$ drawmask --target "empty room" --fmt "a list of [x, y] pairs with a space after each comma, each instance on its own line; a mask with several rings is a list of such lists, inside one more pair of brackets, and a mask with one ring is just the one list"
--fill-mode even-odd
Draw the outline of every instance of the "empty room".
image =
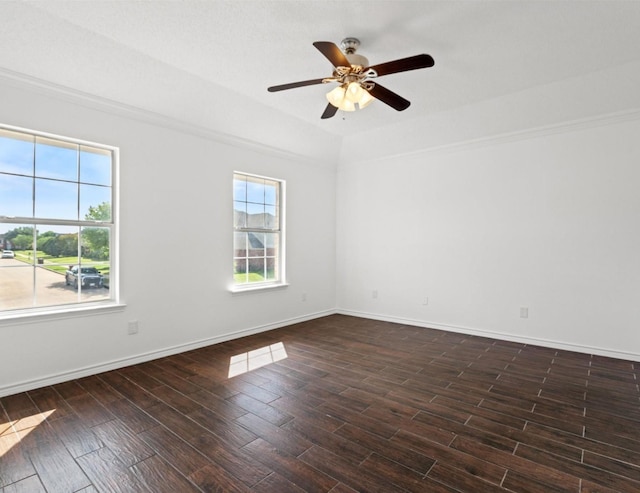
[[4, 0], [0, 6], [0, 493], [119, 492], [570, 492], [640, 492], [640, 29], [640, 0], [391, 0], [387, 1], [225, 0]]

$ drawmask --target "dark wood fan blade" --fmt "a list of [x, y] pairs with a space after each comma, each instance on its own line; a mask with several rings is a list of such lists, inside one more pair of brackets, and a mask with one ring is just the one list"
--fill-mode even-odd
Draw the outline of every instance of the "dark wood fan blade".
[[392, 107], [398, 111], [402, 111], [409, 107], [411, 103], [397, 94], [391, 91], [376, 83], [372, 89], [369, 89], [369, 93], [374, 97]]
[[415, 56], [404, 58], [380, 64], [369, 67], [377, 72], [378, 76], [424, 68], [432, 67], [435, 63], [432, 57], [426, 54], [421, 54]]
[[335, 67], [343, 66], [344, 67], [352, 67], [349, 61], [344, 54], [337, 45], [331, 42], [321, 41], [313, 42], [313, 44], [333, 65]]
[[321, 119], [327, 119], [332, 117], [337, 113], [338, 109], [335, 105], [334, 107], [330, 102], [325, 109], [321, 117]]
[[275, 92], [294, 88], [312, 85], [322, 84], [324, 79], [320, 78], [321, 79], [316, 79], [297, 82], [268, 87], [268, 92]]

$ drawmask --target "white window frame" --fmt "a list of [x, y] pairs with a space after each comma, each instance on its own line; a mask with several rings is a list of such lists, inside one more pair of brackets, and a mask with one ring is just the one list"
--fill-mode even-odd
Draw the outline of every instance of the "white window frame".
[[285, 209], [286, 184], [285, 180], [241, 171], [234, 171], [232, 178], [232, 186], [235, 181], [237, 176], [242, 176], [255, 179], [264, 180], [277, 183], [279, 187], [278, 194], [277, 209], [278, 225], [278, 229], [266, 228], [237, 227], [235, 220], [235, 193], [232, 189], [232, 208], [234, 212], [232, 246], [233, 244], [233, 273], [235, 276], [235, 262], [238, 258], [235, 254], [235, 233], [278, 233], [278, 250], [276, 258], [277, 272], [276, 279], [272, 281], [237, 283], [233, 277], [230, 291], [235, 293], [285, 287], [289, 284], [286, 281], [286, 252], [285, 229], [286, 220], [285, 215]]
[[[111, 183], [110, 187], [111, 207], [111, 221], [96, 221], [80, 219], [75, 220], [37, 217], [9, 217], [1, 215], [0, 206], [0, 222], [20, 226], [34, 226], [34, 242], [36, 238], [36, 226], [43, 225], [70, 226], [80, 228], [87, 227], [96, 227], [109, 229], [109, 283], [108, 298], [92, 301], [81, 301], [69, 303], [9, 309], [0, 309], [0, 324], [9, 323], [37, 316], [49, 316], [53, 319], [70, 315], [74, 312], [101, 311], [110, 311], [125, 307], [120, 301], [119, 276], [119, 178], [119, 147], [59, 135], [0, 123], [0, 130], [25, 134], [34, 137], [49, 139], [76, 146], [84, 146], [99, 149], [111, 153]], [[79, 235], [79, 253], [81, 247]], [[83, 183], [78, 179], [78, 185]], [[34, 266], [36, 261], [34, 257]]]

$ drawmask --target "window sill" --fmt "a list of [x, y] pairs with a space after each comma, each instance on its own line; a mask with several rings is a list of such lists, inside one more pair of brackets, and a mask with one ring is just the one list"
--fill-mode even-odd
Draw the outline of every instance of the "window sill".
[[252, 293], [263, 291], [286, 288], [290, 284], [282, 282], [284, 283], [262, 284], [258, 285], [236, 286], [231, 287], [229, 291], [233, 294]]
[[89, 304], [81, 306], [76, 306], [64, 308], [53, 308], [38, 310], [27, 310], [8, 313], [0, 315], [0, 326], [23, 324], [36, 323], [88, 316], [100, 315], [122, 311], [126, 308], [126, 304], [120, 303], [98, 304]]

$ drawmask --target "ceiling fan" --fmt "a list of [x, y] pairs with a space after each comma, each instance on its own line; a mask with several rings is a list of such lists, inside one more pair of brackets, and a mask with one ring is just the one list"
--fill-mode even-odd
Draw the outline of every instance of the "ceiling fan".
[[435, 64], [431, 55], [423, 54], [370, 66], [367, 58], [355, 53], [361, 42], [355, 38], [349, 37], [342, 40], [341, 45], [343, 52], [335, 43], [324, 41], [319, 41], [312, 43], [334, 66], [333, 74], [329, 77], [296, 82], [269, 87], [268, 92], [274, 92], [306, 86], [335, 82], [340, 84], [326, 95], [329, 103], [320, 118], [325, 119], [333, 117], [339, 109], [346, 111], [353, 111], [364, 108], [376, 98], [398, 111], [402, 111], [409, 107], [410, 102], [374, 81], [377, 77], [395, 73], [431, 67]]

